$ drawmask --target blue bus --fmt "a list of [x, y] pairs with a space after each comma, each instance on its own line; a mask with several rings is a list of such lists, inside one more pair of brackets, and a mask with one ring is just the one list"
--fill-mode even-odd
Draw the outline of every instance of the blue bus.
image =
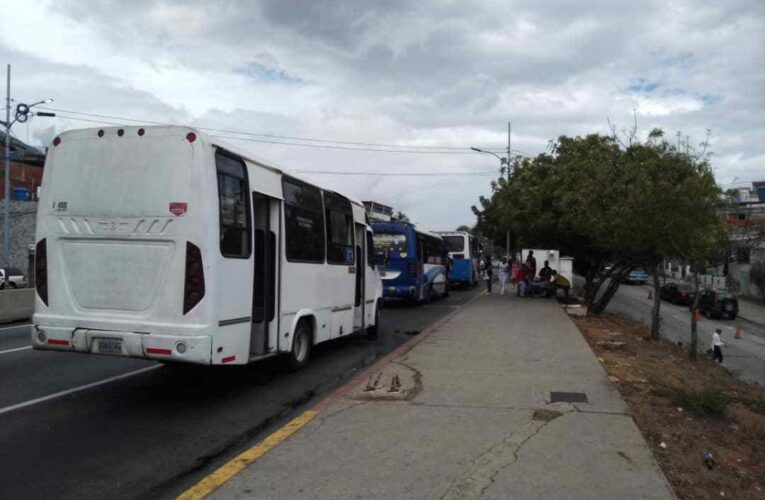
[[469, 233], [461, 231], [438, 232], [444, 241], [451, 261], [449, 276], [449, 280], [452, 285], [472, 286], [478, 282], [479, 278], [478, 274], [480, 246], [477, 238]]
[[385, 262], [385, 272], [381, 272], [384, 299], [423, 303], [439, 297], [445, 297], [449, 294], [448, 273], [447, 269], [448, 263], [447, 252], [443, 239], [437, 234], [418, 229], [412, 223], [398, 222], [376, 222], [371, 224], [373, 231], [374, 247], [379, 260]]

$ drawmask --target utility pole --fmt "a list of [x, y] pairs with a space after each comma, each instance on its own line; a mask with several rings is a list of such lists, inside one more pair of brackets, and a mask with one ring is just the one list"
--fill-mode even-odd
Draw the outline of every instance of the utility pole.
[[10, 194], [10, 130], [11, 126], [10, 117], [10, 110], [11, 102], [10, 93], [11, 71], [11, 65], [7, 64], [7, 84], [5, 134], [4, 185], [4, 214], [3, 237], [3, 262], [6, 268], [4, 286], [8, 287], [10, 262], [9, 241], [9, 220], [10, 204], [9, 200]]
[[[19, 103], [16, 108], [14, 121], [11, 121], [11, 65], [7, 64], [6, 121], [1, 124], [5, 126], [4, 183], [4, 193], [3, 248], [3, 263], [6, 268], [10, 267], [9, 227], [10, 219], [10, 193], [11, 189], [10, 162], [11, 154], [10, 150], [11, 138], [10, 130], [13, 124], [17, 122], [22, 123], [27, 122], [32, 108], [40, 104], [50, 103], [54, 99], [47, 99], [28, 105], [23, 103]], [[32, 116], [37, 116], [56, 117], [55, 113], [47, 112], [32, 112]], [[8, 287], [9, 273], [5, 271], [5, 280], [4, 287]]]
[[[511, 123], [512, 122], [508, 121], [508, 134], [507, 157], [507, 162], [506, 166], [507, 180], [509, 183], [511, 172]], [[508, 227], [506, 230], [506, 256], [509, 260], [511, 255], [510, 242], [510, 231]]]

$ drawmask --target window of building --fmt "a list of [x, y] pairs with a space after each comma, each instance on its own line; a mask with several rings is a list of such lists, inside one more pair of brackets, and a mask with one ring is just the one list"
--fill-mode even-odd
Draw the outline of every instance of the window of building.
[[219, 202], [220, 248], [222, 256], [232, 258], [249, 258], [251, 253], [249, 190], [246, 168], [244, 162], [240, 159], [218, 152], [216, 156], [216, 162]]
[[353, 225], [352, 208], [349, 200], [339, 195], [333, 193], [325, 192], [324, 196], [325, 212], [327, 228], [327, 262], [331, 264], [338, 264], [349, 265], [354, 263], [353, 234]]
[[298, 180], [284, 177], [283, 182], [283, 187], [285, 218], [286, 257], [290, 261], [323, 263], [325, 258], [325, 238], [323, 209], [321, 193], [320, 189]]

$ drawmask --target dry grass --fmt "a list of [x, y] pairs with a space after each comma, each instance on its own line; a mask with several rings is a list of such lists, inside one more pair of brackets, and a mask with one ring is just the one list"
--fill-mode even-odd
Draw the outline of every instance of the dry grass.
[[[751, 499], [765, 499], [765, 389], [740, 380], [703, 355], [695, 364], [689, 360], [687, 350], [665, 341], [648, 341], [648, 327], [609, 315], [597, 317], [572, 318], [592, 347], [611, 378], [627, 401], [634, 419], [647, 441], [678, 497], [684, 499], [722, 498]], [[704, 465], [703, 458], [706, 451], [712, 452], [716, 465], [710, 470]]]

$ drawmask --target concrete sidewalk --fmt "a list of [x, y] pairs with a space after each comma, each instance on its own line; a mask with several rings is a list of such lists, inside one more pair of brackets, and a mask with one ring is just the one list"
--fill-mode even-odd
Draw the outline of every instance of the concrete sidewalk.
[[[484, 294], [463, 308], [403, 356], [365, 377], [363, 383], [332, 402], [312, 421], [211, 494], [215, 498], [436, 498], [440, 499], [487, 498], [543, 498], [548, 499], [615, 498], [671, 499], [673, 493], [629, 414], [625, 404], [573, 323], [555, 301]], [[550, 403], [552, 391], [586, 393], [587, 403]], [[398, 391], [388, 392], [395, 379], [402, 384]]]

